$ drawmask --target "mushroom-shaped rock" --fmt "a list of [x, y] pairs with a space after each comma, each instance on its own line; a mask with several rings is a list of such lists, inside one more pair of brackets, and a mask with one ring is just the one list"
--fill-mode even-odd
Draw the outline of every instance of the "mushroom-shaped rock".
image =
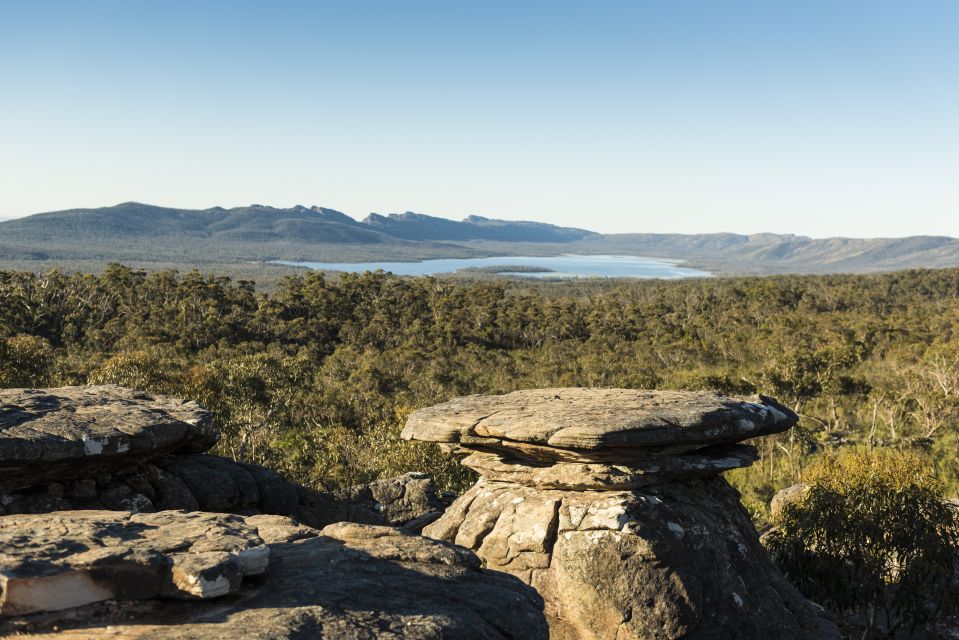
[[611, 389], [540, 389], [495, 396], [469, 396], [415, 412], [404, 429], [404, 437], [451, 444], [456, 451], [469, 454], [462, 462], [480, 473], [481, 479], [423, 531], [424, 535], [472, 548], [489, 568], [511, 573], [541, 592], [552, 639], [613, 640], [772, 638], [808, 640], [839, 637], [835, 626], [776, 570], [765, 553], [736, 492], [718, 474], [756, 461], [755, 447], [737, 443], [751, 437], [784, 431], [796, 423], [797, 415], [770, 398], [733, 399], [716, 393]]
[[112, 467], [130, 460], [142, 460], [168, 453], [199, 453], [216, 443], [217, 435], [213, 428], [211, 415], [196, 403], [148, 394], [113, 385], [40, 389], [0, 389], [0, 492], [37, 485], [40, 481], [72, 478], [95, 469]]
[[620, 389], [560, 388], [525, 390], [498, 396], [477, 395], [464, 397], [413, 412], [402, 433], [403, 438], [445, 443], [455, 443], [465, 448], [504, 450], [533, 458], [560, 459], [596, 459], [630, 461], [663, 454], [669, 455], [710, 445], [735, 443], [752, 437], [785, 431], [799, 421], [795, 413], [771, 399], [761, 396], [746, 400], [730, 398], [719, 393]]

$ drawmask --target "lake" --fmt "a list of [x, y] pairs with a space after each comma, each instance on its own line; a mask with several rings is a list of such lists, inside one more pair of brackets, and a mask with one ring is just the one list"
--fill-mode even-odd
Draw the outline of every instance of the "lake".
[[466, 270], [477, 270], [488, 273], [537, 278], [571, 278], [594, 277], [617, 278], [653, 278], [672, 279], [711, 276], [707, 271], [678, 266], [678, 261], [631, 256], [613, 255], [563, 255], [543, 257], [510, 256], [452, 259], [433, 259], [411, 262], [324, 263], [318, 262], [274, 261], [274, 263], [327, 271], [360, 272], [381, 270], [399, 275], [418, 276], [450, 273]]

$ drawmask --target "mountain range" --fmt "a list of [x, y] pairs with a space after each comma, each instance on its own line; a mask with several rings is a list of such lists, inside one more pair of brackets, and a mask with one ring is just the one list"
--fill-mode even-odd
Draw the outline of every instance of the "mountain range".
[[497, 255], [555, 255], [565, 253], [619, 254], [675, 259], [723, 273], [858, 272], [920, 267], [934, 268], [959, 265], [959, 239], [940, 236], [865, 239], [845, 238], [816, 239], [788, 234], [600, 234], [588, 230], [534, 222], [506, 221], [473, 216], [457, 221], [410, 212], [386, 215], [372, 214], [360, 221], [333, 209], [318, 207], [277, 208], [263, 205], [195, 210], [177, 209], [130, 202], [110, 207], [56, 211], [0, 222], [0, 264], [36, 261], [130, 261], [199, 264], [277, 260], [354, 261]]

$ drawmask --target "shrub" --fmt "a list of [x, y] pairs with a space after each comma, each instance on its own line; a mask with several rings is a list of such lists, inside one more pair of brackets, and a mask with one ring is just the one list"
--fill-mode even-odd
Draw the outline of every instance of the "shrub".
[[381, 478], [393, 477], [409, 472], [426, 472], [432, 477], [438, 488], [459, 493], [466, 491], [477, 479], [473, 472], [459, 464], [459, 459], [444, 452], [436, 443], [402, 441], [399, 435], [411, 409], [399, 407], [394, 418], [378, 422], [363, 430], [351, 429], [340, 426], [326, 428], [315, 449], [317, 484], [328, 489], [365, 483]]
[[36, 336], [20, 334], [4, 339], [0, 337], [0, 388], [39, 387], [46, 386], [50, 380], [54, 356], [53, 352], [48, 342], [44, 339]]
[[842, 616], [852, 613], [861, 616], [866, 628], [865, 638], [883, 632], [891, 634], [948, 614], [957, 599], [951, 583], [956, 559], [959, 522], [955, 509], [946, 504], [934, 478], [932, 467], [916, 454], [885, 450], [877, 450], [826, 457], [803, 474], [809, 490], [800, 500], [785, 506], [777, 522], [778, 534], [767, 538], [771, 554], [786, 574], [806, 596], [829, 607]]
[[170, 381], [167, 363], [162, 362], [156, 355], [147, 351], [124, 351], [114, 355], [104, 362], [89, 375], [88, 380], [89, 384], [115, 384], [142, 391], [161, 392], [169, 392]]

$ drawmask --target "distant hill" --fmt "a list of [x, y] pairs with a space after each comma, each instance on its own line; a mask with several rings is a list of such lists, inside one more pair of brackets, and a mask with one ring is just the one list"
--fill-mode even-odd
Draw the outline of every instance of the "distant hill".
[[470, 216], [462, 221], [455, 221], [409, 212], [401, 214], [391, 214], [387, 216], [372, 214], [363, 220], [363, 224], [384, 232], [394, 237], [409, 240], [446, 240], [455, 241], [484, 240], [514, 242], [532, 242], [561, 243], [601, 236], [599, 234], [581, 229], [560, 227], [541, 223], [496, 220], [477, 216]]
[[299, 206], [285, 209], [259, 205], [227, 209], [183, 210], [129, 202], [110, 207], [91, 209], [77, 209], [39, 214], [0, 223], [0, 239], [34, 241], [40, 239], [69, 241], [77, 239], [182, 237], [250, 242], [382, 243], [398, 240], [469, 240], [566, 242], [599, 235], [586, 230], [566, 228], [541, 223], [501, 221], [472, 216], [460, 222], [410, 212], [385, 216], [372, 214], [362, 222], [329, 208]]
[[0, 265], [64, 261], [132, 261], [174, 264], [254, 263], [273, 260], [338, 261], [413, 260], [426, 258], [500, 255], [619, 254], [676, 259], [720, 273], [746, 274], [860, 272], [920, 267], [959, 266], [959, 239], [935, 236], [868, 239], [837, 238], [817, 239], [793, 235], [763, 234], [599, 234], [591, 231], [534, 222], [506, 221], [474, 216], [458, 221], [410, 212], [389, 215], [371, 214], [360, 222], [338, 211], [321, 207], [277, 208], [263, 205], [197, 210], [177, 209], [130, 202], [110, 207], [45, 213], [0, 222]]
[[883, 238], [861, 239], [842, 237], [818, 239], [788, 234], [764, 234], [742, 235], [722, 233], [693, 235], [673, 234], [623, 234], [604, 236], [599, 242], [588, 239], [578, 245], [578, 250], [612, 252], [627, 251], [631, 254], [685, 260], [726, 273], [820, 273], [865, 272], [911, 268], [939, 268], [959, 265], [959, 239], [941, 236], [914, 236], [902, 238]]

